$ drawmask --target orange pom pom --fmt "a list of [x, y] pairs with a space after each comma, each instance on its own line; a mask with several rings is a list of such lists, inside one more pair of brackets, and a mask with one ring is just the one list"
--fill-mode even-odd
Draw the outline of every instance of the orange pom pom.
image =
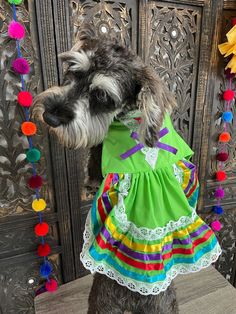
[[21, 126], [22, 133], [27, 136], [31, 136], [35, 134], [37, 130], [37, 129], [36, 125], [32, 122], [26, 121], [28, 122], [23, 122]]
[[219, 141], [222, 142], [229, 142], [231, 138], [230, 134], [227, 132], [222, 132], [219, 137]]

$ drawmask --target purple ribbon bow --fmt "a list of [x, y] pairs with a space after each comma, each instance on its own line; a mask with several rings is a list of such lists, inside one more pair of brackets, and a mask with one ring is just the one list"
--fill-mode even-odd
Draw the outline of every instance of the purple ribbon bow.
[[[121, 155], [120, 156], [123, 160], [129, 157], [134, 154], [138, 151], [142, 149], [144, 146], [144, 144], [140, 143], [139, 143]], [[165, 150], [171, 153], [175, 154], [177, 153], [177, 149], [172, 146], [157, 141], [155, 145], [155, 147]], [[159, 138], [161, 138], [168, 134], [169, 132], [168, 128], [163, 128], [159, 133]], [[132, 138], [136, 140], [139, 140], [138, 135], [136, 132], [132, 132], [131, 135]]]

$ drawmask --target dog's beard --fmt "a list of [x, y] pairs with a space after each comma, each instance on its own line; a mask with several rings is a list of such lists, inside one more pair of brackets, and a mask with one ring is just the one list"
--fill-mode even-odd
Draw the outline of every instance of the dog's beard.
[[78, 100], [75, 106], [75, 118], [67, 125], [61, 126], [57, 128], [53, 129], [60, 141], [63, 145], [70, 148], [91, 147], [97, 145], [103, 141], [108, 131], [108, 129], [114, 118], [119, 112], [119, 109], [115, 112], [109, 113], [100, 113], [92, 116], [88, 108], [88, 102], [85, 98], [80, 100]]
[[[75, 149], [95, 146], [101, 143], [104, 139], [108, 131], [110, 125], [114, 119], [115, 116], [118, 115], [121, 109], [119, 109], [110, 113], [100, 113], [92, 115], [89, 109], [89, 101], [86, 98], [77, 100], [75, 104], [73, 104], [74, 109], [75, 117], [72, 121], [67, 124], [56, 127], [55, 128], [48, 126], [50, 132], [53, 132], [57, 137], [60, 143], [66, 147]], [[43, 100], [53, 92], [58, 91], [58, 87], [56, 87], [42, 93], [35, 101], [33, 112], [33, 117], [39, 120], [45, 124], [43, 118], [43, 114], [45, 109], [43, 104]]]

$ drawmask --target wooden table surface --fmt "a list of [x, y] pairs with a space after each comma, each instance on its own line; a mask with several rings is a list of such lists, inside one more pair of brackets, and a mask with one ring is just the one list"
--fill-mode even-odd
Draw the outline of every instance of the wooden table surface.
[[[180, 312], [180, 314], [236, 314], [236, 289], [228, 283], [226, 279], [211, 266], [205, 269], [200, 272], [186, 275], [180, 275], [175, 279], [175, 283]], [[87, 314], [87, 300], [92, 281], [92, 275], [87, 276], [63, 285], [54, 293], [43, 293], [35, 298], [35, 304], [36, 314]]]

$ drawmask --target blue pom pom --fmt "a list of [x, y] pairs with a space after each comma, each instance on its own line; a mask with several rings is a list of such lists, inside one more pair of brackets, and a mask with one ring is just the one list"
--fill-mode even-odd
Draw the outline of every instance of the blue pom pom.
[[233, 117], [233, 115], [231, 111], [225, 111], [227, 112], [223, 112], [222, 116], [222, 120], [225, 122], [231, 123], [230, 122], [232, 121]]
[[50, 274], [51, 273], [53, 268], [51, 264], [49, 262], [45, 261], [45, 262], [41, 264], [40, 269], [40, 273], [41, 277], [45, 277], [47, 278]]
[[214, 213], [219, 215], [223, 214], [224, 211], [222, 207], [220, 206], [216, 206], [218, 205], [214, 206], [213, 207], [213, 211]]

